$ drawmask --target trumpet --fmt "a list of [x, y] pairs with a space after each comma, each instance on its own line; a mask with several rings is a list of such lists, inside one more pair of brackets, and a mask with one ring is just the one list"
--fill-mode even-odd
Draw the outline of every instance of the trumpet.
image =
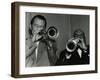
[[43, 35], [45, 37], [43, 38], [48, 38], [54, 40], [59, 36], [59, 33], [57, 28], [53, 26], [50, 27], [46, 30], [48, 31], [43, 31], [43, 30], [38, 33], [39, 35]]
[[59, 35], [58, 29], [56, 27], [52, 26], [48, 28], [47, 32], [47, 36], [51, 39], [56, 39]]
[[80, 39], [76, 38], [78, 39], [71, 38], [73, 39], [68, 40], [67, 45], [66, 43], [66, 47], [67, 51], [72, 52], [76, 50], [77, 46], [80, 41]]

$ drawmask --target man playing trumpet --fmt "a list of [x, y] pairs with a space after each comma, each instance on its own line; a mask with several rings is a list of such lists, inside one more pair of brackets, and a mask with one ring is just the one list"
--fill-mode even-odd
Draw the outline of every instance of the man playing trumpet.
[[26, 39], [26, 47], [25, 45], [26, 51], [25, 50], [26, 54], [26, 59], [25, 57], [26, 61], [25, 59], [26, 63], [26, 67], [41, 66], [50, 66], [55, 64], [57, 56], [56, 58], [56, 49], [57, 51], [56, 47], [56, 43], [55, 40], [51, 40], [47, 38], [49, 36], [46, 36], [46, 30], [45, 32], [47, 24], [45, 17], [41, 15], [37, 15], [35, 16], [31, 19], [31, 23], [30, 23], [31, 25], [29, 29], [29, 35], [30, 35], [28, 39]]
[[86, 40], [85, 35], [83, 31], [79, 29], [75, 30], [75, 32], [73, 34], [73, 38], [69, 40], [68, 41], [66, 45], [66, 49], [62, 51], [61, 50], [60, 56], [56, 63], [56, 65], [70, 65], [85, 64], [89, 64], [89, 47], [86, 43]]

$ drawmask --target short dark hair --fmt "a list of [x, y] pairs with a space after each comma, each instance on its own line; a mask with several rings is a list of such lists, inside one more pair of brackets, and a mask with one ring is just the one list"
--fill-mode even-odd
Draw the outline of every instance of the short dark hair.
[[46, 28], [47, 24], [47, 22], [45, 17], [41, 15], [37, 15], [32, 18], [30, 23], [31, 25], [29, 28], [29, 34], [32, 35], [33, 35], [32, 32], [32, 28], [33, 30], [32, 26], [34, 22], [35, 19], [38, 18], [44, 21], [45, 22], [44, 29]]
[[44, 16], [40, 15], [38, 15], [34, 16], [31, 20], [31, 24], [30, 22], [31, 26], [34, 22], [35, 18], [38, 18], [44, 21], [45, 23], [44, 27], [46, 27], [47, 23], [46, 18]]

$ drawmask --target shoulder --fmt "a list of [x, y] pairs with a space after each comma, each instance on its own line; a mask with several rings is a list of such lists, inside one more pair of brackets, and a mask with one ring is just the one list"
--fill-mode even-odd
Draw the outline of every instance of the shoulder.
[[60, 52], [60, 57], [65, 55], [67, 52], [67, 50], [65, 49]]

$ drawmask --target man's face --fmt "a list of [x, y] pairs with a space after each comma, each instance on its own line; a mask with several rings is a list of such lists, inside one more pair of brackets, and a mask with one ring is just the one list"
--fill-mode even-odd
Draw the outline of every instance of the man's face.
[[34, 22], [32, 26], [33, 28], [32, 33], [35, 34], [39, 33], [41, 30], [44, 30], [45, 22], [44, 20], [37, 18], [36, 19], [35, 17]]
[[82, 49], [83, 48], [83, 44], [85, 44], [84, 41], [83, 36], [82, 35], [78, 35], [74, 38], [78, 40], [78, 47], [79, 45]]

